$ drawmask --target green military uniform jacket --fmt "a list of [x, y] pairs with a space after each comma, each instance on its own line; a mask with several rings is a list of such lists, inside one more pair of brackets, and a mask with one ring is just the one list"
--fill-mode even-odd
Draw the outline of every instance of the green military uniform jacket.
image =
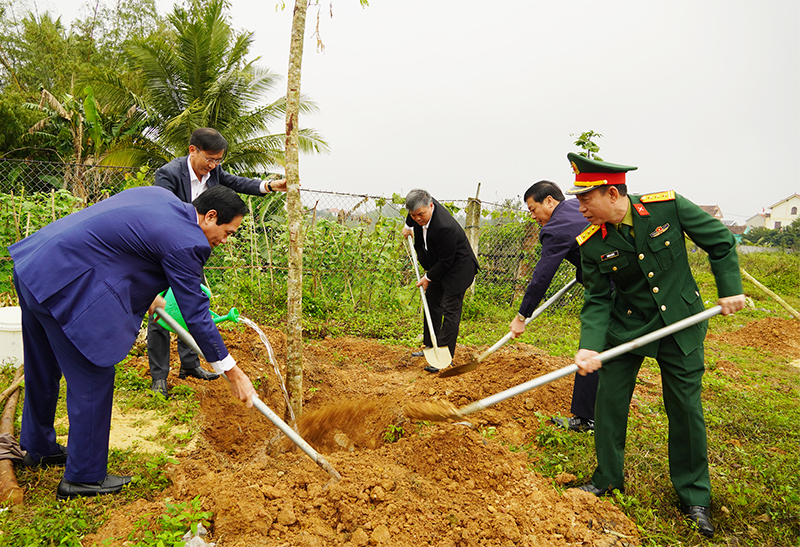
[[[688, 264], [684, 233], [707, 252], [720, 298], [743, 293], [734, 236], [721, 222], [681, 195], [669, 191], [643, 196], [629, 195], [635, 238], [635, 247], [624, 238], [613, 225], [591, 226], [576, 238], [580, 245], [586, 299], [581, 314], [581, 348], [598, 351], [621, 344], [704, 310], [704, 304]], [[702, 345], [707, 329], [706, 321], [673, 334], [684, 355]], [[655, 357], [658, 349], [658, 341], [633, 351], [640, 355]], [[611, 290], [608, 278], [613, 279], [615, 290]]]

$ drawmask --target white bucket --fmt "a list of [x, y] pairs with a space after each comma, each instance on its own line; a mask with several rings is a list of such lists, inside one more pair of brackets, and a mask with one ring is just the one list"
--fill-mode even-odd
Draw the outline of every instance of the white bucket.
[[17, 368], [23, 365], [23, 349], [21, 319], [21, 311], [20, 307], [4, 307], [0, 309], [0, 366], [12, 364]]

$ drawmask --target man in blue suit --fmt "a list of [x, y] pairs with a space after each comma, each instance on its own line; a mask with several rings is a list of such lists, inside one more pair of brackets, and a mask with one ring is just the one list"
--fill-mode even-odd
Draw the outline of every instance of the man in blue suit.
[[[116, 363], [125, 358], [137, 336], [144, 314], [165, 303], [157, 294], [171, 287], [190, 332], [216, 371], [227, 373], [234, 396], [250, 405], [255, 389], [227, 350], [209, 312], [209, 302], [200, 287], [202, 268], [213, 247], [223, 243], [238, 229], [247, 208], [235, 192], [221, 185], [203, 194], [192, 204], [184, 203], [164, 189], [151, 187], [130, 189], [49, 225], [8, 248], [14, 262], [14, 280], [22, 313], [22, 327], [26, 380], [20, 442], [32, 465], [67, 465], [56, 494], [59, 499], [119, 492], [131, 478], [107, 474], [108, 444]], [[56, 442], [54, 422], [61, 375], [67, 382], [67, 406], [70, 428], [67, 450]]]
[[[576, 279], [582, 284], [582, 274], [580, 248], [575, 238], [585, 229], [588, 223], [579, 210], [578, 200], [566, 200], [561, 190], [555, 183], [548, 181], [539, 181], [530, 187], [524, 194], [524, 199], [532, 216], [542, 227], [539, 236], [541, 247], [541, 256], [537, 263], [516, 317], [511, 322], [510, 329], [515, 339], [525, 332], [525, 320], [530, 317], [544, 296], [552, 280], [562, 261], [566, 260], [576, 267]], [[594, 429], [594, 411], [598, 382], [598, 374], [589, 374], [585, 376], [575, 375], [571, 407], [574, 417], [566, 418], [554, 417], [552, 421], [562, 427], [581, 432]]]
[[[216, 129], [205, 127], [194, 131], [190, 137], [189, 155], [174, 159], [155, 173], [155, 185], [165, 188], [175, 195], [183, 202], [190, 203], [205, 191], [219, 185], [226, 186], [240, 193], [252, 195], [264, 195], [271, 192], [286, 191], [286, 179], [270, 181], [235, 176], [224, 171], [221, 166], [228, 147], [227, 141]], [[148, 354], [153, 391], [167, 397], [169, 393], [167, 382], [170, 364], [170, 334], [150, 317], [148, 324]], [[201, 367], [198, 357], [186, 344], [178, 339], [177, 346], [181, 364], [179, 375], [182, 379], [188, 376], [204, 380], [215, 380], [219, 375], [207, 371]]]

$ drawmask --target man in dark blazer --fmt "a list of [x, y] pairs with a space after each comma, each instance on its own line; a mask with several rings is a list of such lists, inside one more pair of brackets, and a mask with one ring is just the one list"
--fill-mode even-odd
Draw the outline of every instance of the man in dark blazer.
[[[645, 356], [657, 359], [661, 372], [664, 404], [669, 422], [669, 463], [671, 481], [679, 499], [681, 510], [705, 537], [713, 537], [714, 529], [710, 517], [710, 485], [706, 433], [701, 398], [704, 357], [703, 343], [707, 329], [707, 320], [602, 363], [595, 357], [601, 352], [703, 311], [705, 306], [687, 259], [685, 234], [708, 254], [724, 316], [741, 310], [745, 303], [734, 236], [721, 222], [687, 199], [671, 190], [640, 196], [627, 194], [626, 173], [637, 168], [608, 163], [569, 153], [568, 157], [576, 174], [575, 186], [566, 193], [578, 195], [581, 213], [592, 224], [579, 235], [585, 291], [581, 322], [580, 348], [574, 359], [582, 375], [599, 369], [599, 384], [595, 413], [595, 444], [598, 465], [589, 483], [580, 488], [599, 496], [616, 489], [624, 490], [624, 453], [629, 406], [640, 366]], [[614, 283], [613, 293], [608, 280]]]
[[[165, 302], [158, 294], [171, 287], [190, 332], [217, 372], [227, 372], [233, 395], [251, 406], [254, 387], [228, 352], [209, 312], [209, 301], [200, 288], [202, 269], [214, 246], [224, 243], [239, 226], [247, 207], [233, 190], [221, 186], [209, 191], [190, 204], [184, 203], [163, 188], [133, 188], [57, 221], [8, 248], [14, 263], [14, 280], [22, 313], [22, 328], [26, 382], [20, 440], [33, 465], [66, 465], [64, 476], [57, 489], [58, 499], [118, 492], [131, 478], [107, 474], [108, 445], [116, 364], [125, 358], [137, 337], [144, 314]], [[67, 382], [67, 406], [70, 428], [67, 450], [56, 442], [54, 421], [62, 374]]]
[[[582, 284], [580, 248], [575, 238], [586, 228], [587, 222], [579, 210], [579, 203], [577, 199], [566, 200], [560, 188], [555, 183], [544, 180], [536, 183], [527, 190], [523, 197], [532, 216], [542, 226], [539, 236], [541, 247], [541, 253], [516, 316], [509, 325], [514, 339], [525, 333], [525, 320], [532, 315], [544, 296], [563, 260], [567, 260], [576, 267], [576, 280]], [[571, 406], [572, 418], [553, 417], [553, 422], [562, 427], [575, 431], [582, 432], [594, 429], [594, 410], [599, 374], [593, 373], [585, 376], [575, 375]]]
[[[206, 127], [195, 130], [190, 137], [189, 155], [177, 158], [160, 168], [155, 174], [155, 185], [167, 189], [184, 202], [190, 203], [205, 191], [218, 185], [226, 186], [240, 193], [252, 195], [264, 195], [271, 192], [286, 191], [286, 179], [271, 181], [236, 176], [228, 173], [222, 169], [221, 165], [228, 147], [227, 140], [215, 129]], [[168, 397], [168, 386], [167, 381], [170, 364], [170, 335], [168, 331], [155, 322], [151, 316], [148, 325], [147, 345], [153, 391]], [[215, 380], [219, 375], [207, 371], [201, 367], [198, 356], [182, 341], [178, 339], [177, 346], [181, 364], [179, 375], [182, 379], [188, 376], [204, 380]]]
[[[414, 247], [420, 263], [427, 272], [416, 285], [423, 287], [429, 307], [435, 335], [439, 346], [448, 346], [452, 357], [455, 352], [465, 292], [472, 283], [478, 268], [478, 263], [463, 229], [450, 213], [425, 190], [415, 188], [407, 195], [405, 206], [409, 213], [403, 231], [403, 237], [414, 236]], [[427, 322], [423, 321], [423, 341], [426, 347], [433, 347]], [[438, 372], [436, 368], [426, 365], [425, 372]]]

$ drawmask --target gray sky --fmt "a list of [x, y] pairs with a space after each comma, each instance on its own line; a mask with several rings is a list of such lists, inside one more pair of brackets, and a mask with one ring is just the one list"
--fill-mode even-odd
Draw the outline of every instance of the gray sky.
[[[372, 0], [368, 8], [359, 8], [357, 0], [337, 0], [329, 17], [330, 0], [321, 0], [320, 29], [326, 51], [317, 53], [313, 37], [317, 8], [309, 8], [302, 90], [320, 105], [320, 113], [302, 118], [300, 124], [318, 129], [331, 145], [331, 155], [301, 157], [301, 181], [304, 188], [389, 196], [423, 186], [439, 199], [467, 199], [481, 182], [480, 198], [497, 202], [520, 195], [535, 181], [547, 178], [566, 188], [574, 180], [565, 154], [576, 149], [573, 135], [592, 129], [604, 136], [597, 140], [604, 160], [640, 167], [628, 176], [629, 191], [637, 193], [674, 189], [701, 205], [719, 204], [726, 218], [740, 222], [800, 190], [800, 3], [795, 0], [544, 0]], [[286, 75], [293, 2], [281, 11], [273, 0], [231, 0], [233, 26], [256, 33], [252, 54], [276, 73]], [[84, 0], [44, 0], [38, 4], [72, 20]], [[160, 0], [160, 11], [171, 9], [172, 2]]]

